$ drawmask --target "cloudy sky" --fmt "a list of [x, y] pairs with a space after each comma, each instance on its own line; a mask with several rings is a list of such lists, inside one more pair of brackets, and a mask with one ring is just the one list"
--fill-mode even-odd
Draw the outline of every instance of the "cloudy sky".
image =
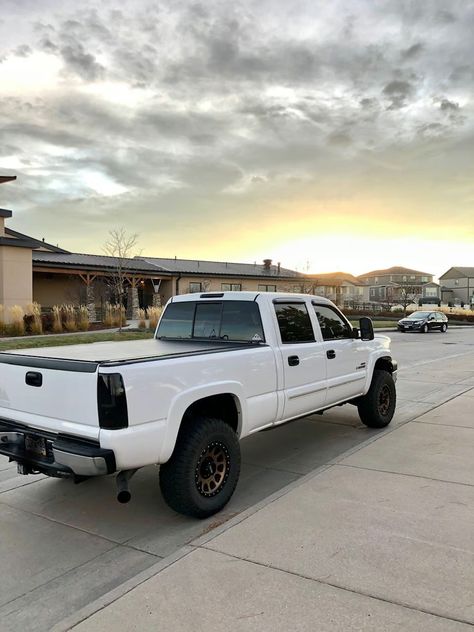
[[141, 1], [3, 0], [0, 21], [0, 172], [17, 174], [17, 182], [1, 186], [1, 205], [15, 212], [9, 226], [72, 250], [100, 253], [109, 228], [120, 227], [138, 235], [142, 252], [153, 256], [252, 261], [269, 257], [287, 267], [316, 272], [343, 270], [358, 274], [381, 266], [404, 265], [439, 275], [452, 265], [474, 265], [474, 37], [474, 2], [469, 0], [376, 0], [328, 0]]

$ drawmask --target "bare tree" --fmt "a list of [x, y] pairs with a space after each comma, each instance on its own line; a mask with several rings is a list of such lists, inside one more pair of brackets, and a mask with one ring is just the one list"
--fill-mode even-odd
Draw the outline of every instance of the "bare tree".
[[[120, 305], [124, 305], [125, 299], [126, 285], [128, 281], [126, 269], [127, 260], [140, 253], [136, 249], [138, 238], [138, 234], [127, 234], [124, 228], [109, 230], [109, 238], [105, 243], [103, 249], [106, 255], [114, 258], [113, 269], [108, 279], [108, 284], [112, 289], [117, 301]], [[119, 330], [121, 331], [121, 323]]]
[[402, 305], [405, 318], [407, 314], [407, 309], [408, 305], [417, 301], [420, 294], [420, 287], [412, 284], [404, 283], [400, 283], [398, 289], [399, 289], [398, 298], [399, 303]]

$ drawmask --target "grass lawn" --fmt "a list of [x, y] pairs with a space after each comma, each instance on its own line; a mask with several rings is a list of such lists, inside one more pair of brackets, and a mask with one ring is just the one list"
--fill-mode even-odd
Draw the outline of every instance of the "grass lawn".
[[0, 341], [0, 351], [4, 351], [16, 349], [22, 349], [81, 344], [89, 344], [94, 342], [135, 340], [153, 338], [153, 333], [148, 331], [130, 332], [123, 331], [122, 333], [107, 333], [68, 335], [46, 335], [42, 337], [29, 338], [21, 337], [14, 340]]
[[[374, 329], [381, 328], [388, 328], [386, 329], [394, 328], [394, 330], [397, 326], [398, 320], [378, 320], [374, 319], [373, 321], [372, 319]], [[350, 319], [351, 324], [355, 327], [359, 327], [359, 321], [357, 320]]]

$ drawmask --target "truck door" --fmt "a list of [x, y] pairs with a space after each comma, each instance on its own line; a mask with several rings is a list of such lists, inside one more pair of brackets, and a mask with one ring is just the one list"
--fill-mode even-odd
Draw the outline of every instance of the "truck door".
[[323, 340], [322, 344], [327, 363], [327, 405], [337, 403], [359, 395], [363, 392], [366, 380], [369, 351], [367, 343], [353, 337], [353, 328], [340, 311], [330, 305], [317, 303], [317, 301], [313, 301], [313, 307], [315, 311]]
[[274, 306], [280, 338], [280, 351], [282, 356], [285, 400], [281, 421], [299, 416], [324, 407], [326, 400], [326, 360], [325, 351], [322, 344], [316, 340], [307, 302], [302, 300], [275, 299]]

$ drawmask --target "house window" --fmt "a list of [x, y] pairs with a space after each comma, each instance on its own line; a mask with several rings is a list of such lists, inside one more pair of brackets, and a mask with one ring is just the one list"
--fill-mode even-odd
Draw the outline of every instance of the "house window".
[[302, 286], [295, 285], [294, 287], [293, 285], [293, 292], [296, 293], [303, 293]]
[[236, 284], [222, 283], [221, 286], [222, 291], [241, 291], [241, 284]]
[[421, 280], [423, 283], [427, 283], [428, 282], [428, 278], [427, 276], [423, 276], [422, 275]]
[[410, 278], [410, 280], [415, 280], [416, 278], [416, 276], [415, 275], [411, 275]]
[[258, 291], [263, 292], [276, 292], [276, 285], [263, 285], [259, 284], [258, 287]]
[[402, 279], [405, 283], [407, 280], [407, 276], [403, 276]]
[[189, 285], [189, 291], [190, 293], [194, 293], [201, 292], [202, 290], [202, 283], [198, 282], [190, 282]]
[[374, 280], [376, 282], [374, 283], [378, 283], [379, 279], [380, 278], [376, 276]]

